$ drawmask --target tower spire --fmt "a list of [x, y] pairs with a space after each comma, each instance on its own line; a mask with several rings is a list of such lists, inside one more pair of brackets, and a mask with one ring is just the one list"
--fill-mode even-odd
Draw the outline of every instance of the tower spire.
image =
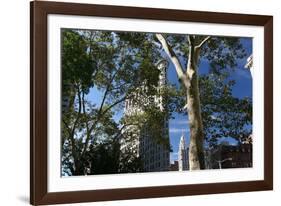
[[179, 171], [187, 170], [188, 168], [188, 149], [186, 145], [184, 133], [184, 131], [182, 128], [182, 135], [180, 139], [178, 155], [179, 169]]

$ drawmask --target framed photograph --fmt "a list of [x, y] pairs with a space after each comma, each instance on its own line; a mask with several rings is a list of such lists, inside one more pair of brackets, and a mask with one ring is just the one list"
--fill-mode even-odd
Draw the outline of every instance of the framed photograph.
[[250, 191], [273, 190], [273, 16], [175, 10], [36, 1], [30, 5], [31, 23], [31, 81], [30, 130], [31, 136], [30, 200], [33, 205], [116, 200]]

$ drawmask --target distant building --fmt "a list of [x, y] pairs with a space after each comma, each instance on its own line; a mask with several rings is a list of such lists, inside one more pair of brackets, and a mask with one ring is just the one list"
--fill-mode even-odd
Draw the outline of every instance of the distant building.
[[252, 75], [253, 61], [253, 55], [252, 54], [247, 58], [247, 62], [245, 66], [244, 67], [250, 70], [250, 71]]
[[205, 154], [205, 160], [206, 168], [209, 169], [230, 168], [245, 168], [252, 167], [252, 144], [245, 144], [233, 145], [221, 144], [223, 145], [219, 145], [216, 149], [206, 151]]
[[175, 162], [170, 164], [170, 169], [168, 170], [173, 171], [179, 171], [179, 168], [178, 161], [173, 161]]
[[185, 138], [183, 134], [182, 135], [180, 139], [178, 155], [178, 167], [179, 171], [187, 170], [189, 169], [188, 156], [188, 147], [186, 145]]
[[[169, 141], [168, 118], [164, 118], [164, 122], [160, 136], [168, 139], [163, 139], [163, 142], [167, 142], [166, 145], [156, 141], [156, 139], [152, 135], [151, 129], [149, 126], [145, 125], [140, 129], [135, 126], [130, 126], [124, 131], [123, 135], [125, 138], [121, 139], [120, 145], [121, 153], [126, 154], [124, 153], [129, 152], [134, 153], [136, 157], [140, 157], [142, 162], [143, 168], [143, 172], [164, 171], [168, 171], [170, 166], [170, 158]], [[146, 105], [151, 103], [155, 104], [159, 106], [159, 112], [160, 112], [167, 108], [164, 106], [162, 97], [150, 96], [143, 98], [143, 95], [137, 102], [133, 99], [127, 99], [125, 102], [124, 116], [130, 117], [135, 114], [142, 113], [142, 108], [140, 104]], [[167, 79], [167, 73], [168, 63], [165, 59], [156, 64], [160, 72], [159, 76], [158, 89], [161, 89], [162, 86], [166, 85]], [[138, 90], [134, 93], [136, 99], [139, 95]], [[138, 89], [142, 90], [147, 88], [141, 87]], [[126, 137], [131, 136], [127, 142]]]
[[65, 84], [64, 86], [63, 84], [62, 91], [61, 108], [63, 113], [68, 112], [71, 108], [69, 107], [74, 107], [73, 105], [75, 97], [75, 92], [73, 84]]

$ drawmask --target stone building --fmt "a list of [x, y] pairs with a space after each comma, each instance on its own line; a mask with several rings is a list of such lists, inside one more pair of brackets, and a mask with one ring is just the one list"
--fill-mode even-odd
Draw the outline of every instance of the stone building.
[[[145, 125], [141, 128], [131, 125], [124, 130], [124, 136], [130, 136], [128, 141], [125, 140], [126, 138], [121, 139], [121, 153], [129, 152], [140, 158], [142, 162], [142, 172], [147, 172], [168, 171], [170, 166], [169, 148], [164, 144], [159, 143], [153, 135], [151, 129], [148, 125]], [[134, 99], [128, 99], [125, 101], [124, 116], [130, 117], [135, 114], [140, 114], [143, 112], [140, 104], [154, 104], [158, 105], [160, 112], [166, 109], [162, 97], [150, 96], [144, 97], [142, 96], [140, 100], [136, 102]], [[160, 70], [158, 86], [158, 89], [166, 85], [167, 81], [167, 73], [168, 63], [165, 59], [156, 64], [158, 69]], [[162, 133], [160, 135], [163, 140], [169, 144], [168, 118], [165, 118], [163, 122], [162, 129]], [[138, 92], [136, 90], [135, 95], [138, 96]], [[139, 89], [145, 89], [144, 87]]]

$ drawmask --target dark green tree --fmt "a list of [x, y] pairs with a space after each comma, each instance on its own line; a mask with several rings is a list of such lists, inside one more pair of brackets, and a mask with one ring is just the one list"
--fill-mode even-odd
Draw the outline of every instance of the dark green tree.
[[203, 124], [204, 128], [204, 136], [209, 148], [213, 148], [217, 146], [219, 141], [226, 137], [235, 139], [239, 144], [243, 143], [252, 133], [252, 102], [251, 97], [246, 97], [242, 98], [234, 97], [232, 89], [235, 84], [235, 81], [228, 78], [228, 75], [222, 74], [210, 74], [200, 76], [199, 83], [200, 87], [200, 92]]
[[[121, 125], [114, 121], [113, 117], [116, 112], [123, 108], [124, 101], [127, 99], [133, 99], [135, 92], [138, 88], [145, 87], [141, 95], [155, 95], [158, 91], [156, 88], [158, 81], [159, 71], [156, 66], [157, 59], [160, 55], [145, 34], [137, 33], [127, 33], [65, 29], [62, 32], [62, 74], [63, 78], [62, 93], [62, 98], [64, 103], [62, 117], [62, 150], [63, 174], [73, 175], [94, 174], [98, 174], [105, 171], [110, 167], [109, 173], [116, 171], [121, 168], [111, 163], [120, 157], [119, 153], [112, 151], [117, 151], [119, 146], [118, 142], [123, 129], [130, 124]], [[87, 96], [93, 87], [102, 94], [100, 104], [95, 104], [87, 99]], [[108, 153], [101, 156], [96, 154], [101, 153]], [[133, 163], [132, 168], [139, 164]], [[108, 147], [111, 142], [113, 147]], [[127, 163], [126, 167], [130, 167]]]

